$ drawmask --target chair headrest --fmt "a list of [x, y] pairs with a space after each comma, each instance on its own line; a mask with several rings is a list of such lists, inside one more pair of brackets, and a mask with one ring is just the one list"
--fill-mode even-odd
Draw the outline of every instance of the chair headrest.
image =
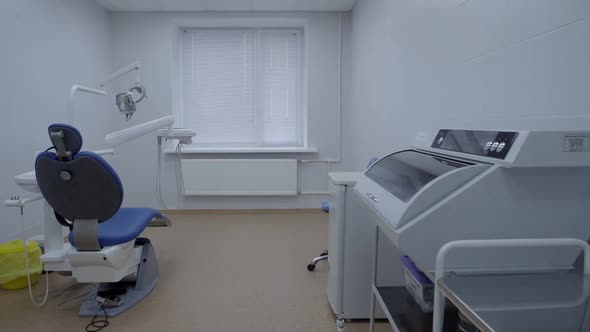
[[63, 156], [65, 152], [70, 152], [70, 158], [81, 150], [83, 143], [83, 139], [81, 134], [76, 128], [72, 126], [67, 124], [56, 123], [48, 126], [48, 133], [51, 141], [53, 145], [56, 149], [58, 156]]

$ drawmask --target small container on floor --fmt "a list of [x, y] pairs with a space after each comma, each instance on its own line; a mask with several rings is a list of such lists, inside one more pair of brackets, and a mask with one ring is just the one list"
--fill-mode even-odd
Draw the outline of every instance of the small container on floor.
[[[0, 286], [4, 289], [20, 289], [28, 287], [27, 273], [25, 261], [25, 246], [23, 240], [16, 240], [6, 243], [0, 244]], [[34, 284], [42, 271], [42, 264], [40, 259], [41, 251], [37, 243], [33, 241], [29, 241], [26, 247], [29, 264], [29, 271], [31, 279], [31, 284]]]

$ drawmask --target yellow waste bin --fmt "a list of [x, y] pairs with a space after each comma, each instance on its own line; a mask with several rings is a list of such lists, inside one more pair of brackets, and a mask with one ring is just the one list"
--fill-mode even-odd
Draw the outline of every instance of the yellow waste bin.
[[[24, 252], [24, 244], [23, 240], [16, 240], [6, 243], [0, 244], [0, 286], [5, 289], [19, 289], [28, 287], [27, 275]], [[27, 245], [27, 250], [31, 283], [34, 284], [42, 271], [42, 264], [40, 259], [41, 251], [37, 243], [31, 240]]]

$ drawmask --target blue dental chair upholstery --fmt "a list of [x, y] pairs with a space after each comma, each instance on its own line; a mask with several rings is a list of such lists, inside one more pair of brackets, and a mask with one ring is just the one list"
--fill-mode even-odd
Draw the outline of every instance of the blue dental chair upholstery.
[[35, 163], [35, 170], [37, 183], [46, 201], [54, 210], [57, 221], [70, 229], [69, 241], [72, 246], [68, 254], [68, 259], [72, 269], [72, 275], [80, 282], [100, 282], [95, 295], [101, 298], [106, 297], [111, 306], [105, 308], [105, 304], [89, 301], [82, 302], [80, 316], [94, 316], [98, 310], [105, 309], [109, 316], [115, 316], [136, 304], [153, 290], [159, 278], [155, 253], [150, 241], [139, 236], [153, 219], [167, 219], [160, 211], [149, 208], [121, 208], [123, 200], [123, 186], [116, 172], [103, 158], [92, 152], [81, 151], [83, 141], [82, 136], [76, 128], [65, 124], [53, 124], [47, 128], [53, 147], [37, 156]]

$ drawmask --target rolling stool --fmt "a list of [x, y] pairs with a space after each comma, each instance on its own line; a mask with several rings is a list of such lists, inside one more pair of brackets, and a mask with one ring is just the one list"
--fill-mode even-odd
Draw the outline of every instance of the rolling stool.
[[[328, 258], [328, 250], [324, 250], [320, 255], [312, 260], [310, 264], [307, 265], [308, 272], [309, 271], [314, 271], [317, 263], [323, 260], [327, 260]], [[325, 213], [329, 213], [330, 209], [330, 203], [329, 201], [325, 201], [321, 203], [321, 208]]]

